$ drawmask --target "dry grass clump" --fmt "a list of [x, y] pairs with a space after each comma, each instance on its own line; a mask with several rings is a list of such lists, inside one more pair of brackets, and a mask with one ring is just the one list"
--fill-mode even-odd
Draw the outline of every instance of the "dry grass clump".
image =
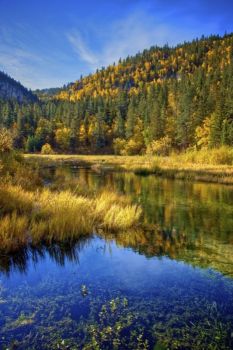
[[28, 220], [26, 216], [19, 216], [15, 211], [13, 214], [7, 215], [1, 219], [0, 220], [0, 249], [6, 253], [10, 251], [12, 251], [11, 252], [16, 250], [20, 247], [26, 244], [28, 239], [27, 234], [28, 224]]
[[0, 219], [0, 251], [10, 251], [30, 242], [35, 244], [44, 241], [48, 242], [55, 241], [63, 241], [77, 238], [85, 234], [91, 234], [94, 227], [99, 227], [110, 230], [120, 230], [129, 228], [137, 224], [141, 214], [141, 210], [138, 206], [130, 204], [129, 198], [109, 192], [104, 192], [94, 198], [89, 198], [75, 194], [69, 191], [56, 192], [46, 189], [34, 192], [25, 191], [20, 186], [5, 185], [0, 187], [0, 214], [3, 216]]
[[141, 208], [136, 205], [128, 205], [124, 207], [119, 206], [121, 205], [113, 204], [106, 212], [104, 215], [103, 220], [103, 227], [108, 229], [109, 230], [122, 230], [127, 229], [133, 226], [138, 222], [140, 218], [142, 213]]
[[[40, 208], [39, 215], [42, 215], [42, 217], [47, 218], [47, 226], [46, 230], [50, 238], [62, 240], [68, 235], [71, 238], [77, 236], [77, 234], [83, 234], [90, 233], [92, 230], [94, 222], [94, 217], [92, 201], [86, 198], [81, 196], [77, 196], [68, 191], [64, 191], [59, 193], [54, 192], [54, 193], [48, 190], [44, 190], [39, 196], [38, 204]], [[40, 230], [42, 230], [42, 223], [40, 223]]]
[[19, 214], [30, 213], [32, 210], [34, 203], [34, 194], [31, 192], [26, 191], [21, 188], [23, 187], [6, 184], [1, 186], [0, 187], [0, 213], [10, 213], [15, 212]]
[[98, 196], [95, 200], [95, 214], [100, 225], [100, 226], [105, 228], [109, 230], [120, 230], [129, 228], [135, 225], [139, 221], [141, 214], [141, 208], [136, 205], [130, 204], [130, 199], [127, 197], [118, 195], [115, 193], [105, 191]]
[[100, 218], [102, 218], [111, 207], [116, 204], [120, 206], [124, 207], [130, 203], [130, 201], [128, 197], [117, 194], [113, 192], [108, 191], [104, 191], [98, 195], [95, 199], [95, 214]]

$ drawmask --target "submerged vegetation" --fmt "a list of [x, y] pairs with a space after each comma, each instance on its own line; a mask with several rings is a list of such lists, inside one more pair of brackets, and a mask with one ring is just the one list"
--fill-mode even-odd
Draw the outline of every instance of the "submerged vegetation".
[[[233, 350], [233, 258], [232, 249], [233, 205], [233, 186], [221, 186], [217, 183], [233, 185], [233, 33], [222, 36], [208, 36], [175, 46], [154, 47], [101, 69], [62, 88], [38, 90], [33, 93], [0, 71], [0, 349], [7, 350], [219, 350]], [[80, 56], [91, 56], [83, 44], [81, 33], [71, 32], [66, 38]], [[21, 50], [18, 57], [33, 60]], [[200, 181], [216, 183], [206, 185]]]
[[[23, 183], [21, 177], [7, 171], [8, 165], [3, 161], [2, 182], [0, 186], [0, 269], [1, 273], [0, 288], [0, 345], [4, 349], [10, 348], [27, 349], [82, 349], [183, 350], [215, 349], [228, 350], [232, 349], [232, 280], [232, 243], [231, 239], [232, 225], [231, 187], [216, 185], [173, 181], [152, 176], [136, 176], [131, 172], [103, 172], [103, 163], [107, 169], [110, 163], [98, 156], [98, 163], [91, 163], [89, 168], [77, 166], [76, 159], [72, 166], [37, 166], [23, 163], [17, 158], [17, 168], [23, 167], [25, 173], [32, 165], [45, 184]], [[145, 162], [144, 157], [122, 157], [125, 161], [125, 168], [135, 167], [140, 161]], [[16, 279], [15, 286], [4, 274], [14, 276], [14, 270], [24, 272], [23, 278]], [[155, 167], [158, 159], [153, 158]], [[89, 169], [94, 164], [94, 169]]]
[[[91, 350], [95, 349], [120, 350], [130, 349], [135, 350], [169, 349], [174, 350], [182, 349], [193, 350], [205, 349], [210, 350], [230, 350], [232, 346], [232, 306], [233, 290], [231, 281], [214, 272], [208, 272], [197, 269], [192, 269], [182, 264], [172, 264], [165, 258], [163, 262], [158, 259], [151, 261], [154, 267], [149, 273], [145, 266], [145, 261], [142, 256], [130, 252], [130, 257], [136, 258], [136, 265], [131, 266], [133, 274], [127, 274], [124, 260], [127, 256], [127, 250], [117, 249], [118, 258], [115, 262], [110, 253], [106, 254], [105, 259], [101, 259], [102, 253], [96, 251], [106, 243], [98, 238], [90, 242], [91, 251], [88, 255], [88, 260], [80, 266], [67, 262], [68, 268], [56, 267], [54, 272], [54, 265], [44, 265], [43, 276], [34, 269], [31, 273], [32, 283], [25, 278], [12, 288], [7, 290], [0, 289], [0, 297], [2, 310], [0, 328], [0, 343], [4, 349], [14, 346], [20, 350], [29, 349], [80, 349]], [[58, 250], [48, 249], [51, 255], [58, 258]], [[74, 250], [76, 252], [89, 247], [84, 245]], [[176, 267], [177, 274], [171, 273], [171, 266]], [[108, 274], [113, 267], [116, 275]], [[160, 264], [164, 265], [162, 271], [158, 268]], [[31, 261], [37, 260], [35, 254]], [[37, 254], [43, 256], [43, 250]], [[139, 262], [144, 261], [143, 267]], [[121, 276], [116, 273], [120, 270]], [[113, 243], [110, 247], [115, 248]]]

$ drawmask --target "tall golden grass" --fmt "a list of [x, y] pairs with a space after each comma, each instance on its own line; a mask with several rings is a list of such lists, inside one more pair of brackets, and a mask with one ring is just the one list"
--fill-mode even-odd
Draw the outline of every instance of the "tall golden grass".
[[105, 191], [98, 196], [95, 200], [95, 215], [97, 215], [97, 222], [98, 220], [101, 226], [109, 230], [121, 230], [126, 229], [131, 227], [136, 224], [134, 223], [139, 221], [142, 212], [140, 206], [130, 204], [129, 198], [124, 196], [120, 196], [114, 193]]
[[29, 241], [35, 244], [41, 241], [47, 241], [45, 242], [70, 240], [75, 239], [82, 235], [92, 234], [94, 228], [102, 228], [110, 230], [120, 230], [129, 228], [134, 226], [138, 223], [141, 213], [141, 209], [137, 206], [130, 203], [129, 199], [114, 193], [105, 192], [90, 198], [78, 195], [67, 190], [61, 192], [57, 192], [46, 189], [38, 190], [34, 192], [26, 191], [19, 186], [5, 184], [0, 187], [0, 212], [2, 216], [0, 219], [0, 250], [11, 251], [22, 245]]
[[171, 156], [171, 159], [178, 161], [178, 160], [183, 162], [184, 164], [187, 163], [192, 163], [198, 165], [202, 164], [207, 165], [233, 165], [233, 147], [225, 146], [220, 146], [222, 147], [212, 149], [208, 149], [206, 148], [199, 150], [189, 150], [184, 153]]
[[26, 216], [19, 216], [16, 212], [12, 212], [14, 213], [7, 215], [0, 219], [0, 250], [5, 252], [6, 253], [17, 250], [20, 247], [26, 244], [28, 239], [27, 234], [28, 224], [28, 220]]

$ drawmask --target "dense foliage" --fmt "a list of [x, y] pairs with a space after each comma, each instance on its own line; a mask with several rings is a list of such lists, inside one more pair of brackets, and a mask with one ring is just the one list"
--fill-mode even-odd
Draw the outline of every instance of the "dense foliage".
[[34, 94], [29, 90], [22, 85], [17, 81], [10, 77], [6, 74], [5, 73], [0, 71], [0, 98], [5, 99], [14, 99], [21, 103], [24, 102], [36, 102], [38, 99], [35, 94]]
[[28, 152], [41, 151], [43, 145], [50, 146], [49, 152], [96, 153], [138, 154], [145, 153], [165, 155], [173, 149], [182, 150], [189, 148], [207, 148], [233, 144], [233, 34], [222, 37], [214, 36], [199, 39], [173, 48], [166, 46], [162, 48], [153, 47], [133, 57], [129, 57], [95, 73], [83, 78], [59, 91], [55, 88], [55, 95], [46, 95], [46, 90], [39, 96], [43, 98], [39, 102], [28, 104], [20, 104], [15, 101], [0, 101], [0, 125], [13, 131], [15, 146]]

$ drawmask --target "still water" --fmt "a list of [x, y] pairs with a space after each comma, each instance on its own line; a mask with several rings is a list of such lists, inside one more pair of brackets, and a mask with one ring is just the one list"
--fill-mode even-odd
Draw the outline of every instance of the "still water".
[[154, 349], [233, 349], [233, 187], [213, 184], [193, 183], [163, 179], [153, 176], [143, 177], [128, 173], [119, 173], [110, 171], [96, 172], [90, 169], [71, 167], [57, 167], [44, 170], [43, 174], [46, 186], [51, 186], [55, 183], [72, 189], [77, 185], [88, 191], [98, 191], [103, 187], [131, 196], [132, 200], [142, 206], [144, 214], [143, 219], [146, 228], [115, 234], [94, 231], [90, 236], [71, 244], [67, 243], [47, 246], [29, 247], [10, 257], [4, 256], [0, 257], [0, 349]]

